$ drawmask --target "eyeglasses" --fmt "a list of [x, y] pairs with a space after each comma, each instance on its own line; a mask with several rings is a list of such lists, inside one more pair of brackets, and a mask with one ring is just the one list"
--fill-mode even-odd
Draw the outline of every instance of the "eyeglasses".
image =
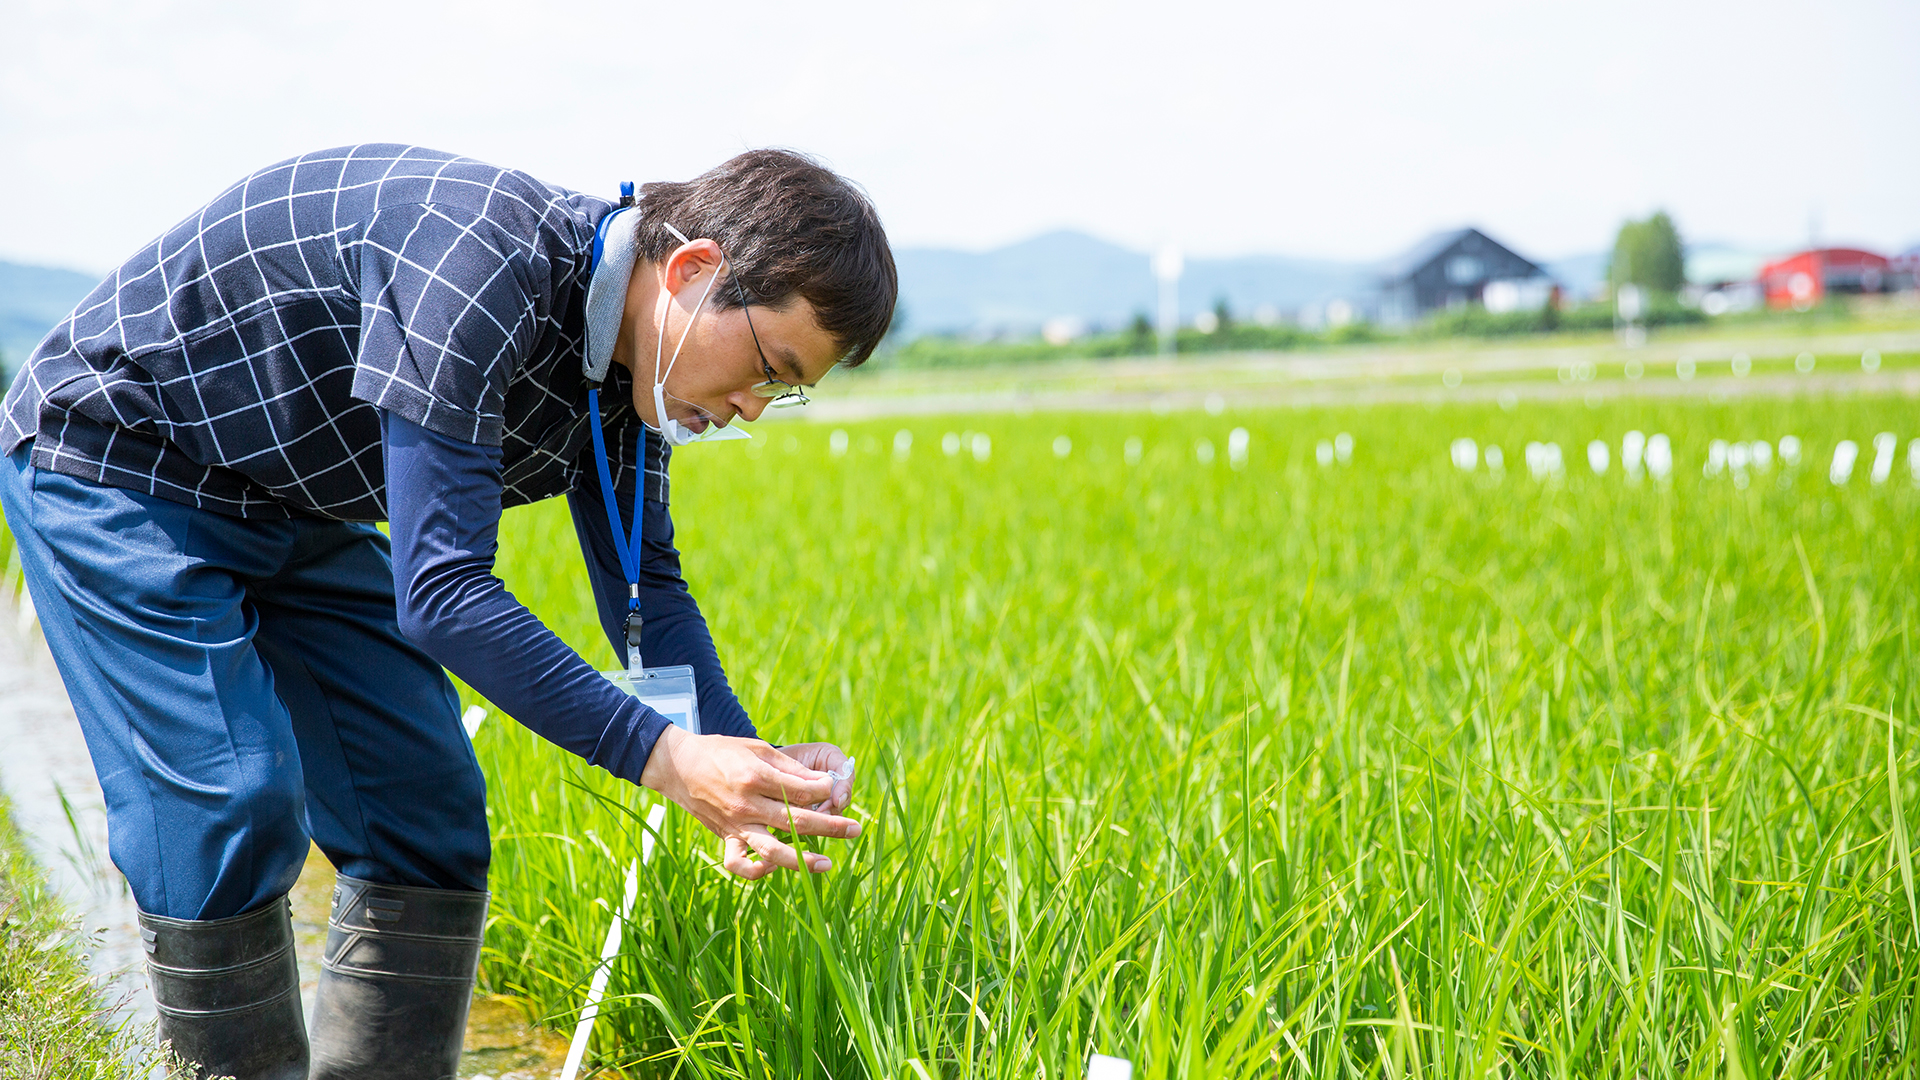
[[747, 321], [756, 346], [765, 380], [751, 387], [751, 391], [755, 396], [769, 400], [769, 408], [787, 408], [806, 405], [810, 400], [806, 395], [803, 387], [786, 382], [778, 377], [765, 355], [750, 315], [748, 297], [738, 275], [729, 271], [739, 296], [742, 311]]

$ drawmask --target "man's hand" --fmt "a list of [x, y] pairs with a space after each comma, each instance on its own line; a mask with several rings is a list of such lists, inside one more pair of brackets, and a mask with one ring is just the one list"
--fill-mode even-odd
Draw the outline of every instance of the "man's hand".
[[[692, 734], [670, 725], [657, 740], [641, 778], [643, 784], [674, 800], [725, 841], [724, 869], [749, 881], [761, 878], [776, 868], [799, 869], [800, 852], [771, 835], [770, 828], [786, 829], [798, 834], [846, 838], [858, 837], [861, 830], [857, 821], [807, 808], [834, 798], [836, 786], [831, 777], [757, 739]], [[808, 870], [822, 873], [833, 866], [827, 855], [810, 852], [805, 855]]]
[[779, 748], [780, 752], [791, 757], [809, 769], [830, 773], [846, 773], [845, 778], [834, 781], [832, 797], [825, 805], [813, 804], [814, 808], [834, 813], [842, 812], [850, 803], [853, 777], [848, 767], [852, 760], [838, 747], [832, 743], [815, 742], [785, 745]]

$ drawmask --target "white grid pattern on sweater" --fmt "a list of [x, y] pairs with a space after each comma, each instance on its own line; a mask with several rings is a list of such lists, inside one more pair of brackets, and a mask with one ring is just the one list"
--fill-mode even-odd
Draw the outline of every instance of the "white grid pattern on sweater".
[[[593, 474], [579, 465], [588, 440], [580, 366], [587, 253], [595, 221], [610, 205], [469, 159], [414, 147], [378, 144], [324, 150], [267, 167], [241, 181], [128, 260], [55, 329], [19, 373], [0, 413], [0, 453], [32, 439], [34, 465], [247, 518], [308, 514], [365, 521], [386, 516], [376, 406], [452, 438], [502, 447], [505, 506], [562, 493]], [[607, 436], [623, 489], [631, 485], [636, 424], [624, 372], [605, 391]], [[666, 501], [668, 447], [648, 438], [648, 496]]]

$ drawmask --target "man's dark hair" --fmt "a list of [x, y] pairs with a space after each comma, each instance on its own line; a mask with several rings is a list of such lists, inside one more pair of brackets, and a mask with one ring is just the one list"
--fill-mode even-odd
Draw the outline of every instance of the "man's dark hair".
[[[689, 237], [711, 239], [721, 246], [751, 303], [780, 308], [797, 296], [811, 304], [817, 324], [840, 346], [844, 366], [857, 366], [869, 358], [889, 328], [897, 296], [897, 272], [886, 234], [868, 197], [853, 184], [807, 156], [787, 150], [763, 149], [742, 153], [690, 181], [645, 183], [640, 194], [639, 255], [648, 261], [663, 262], [680, 243], [661, 225], [669, 223]], [[725, 285], [711, 294], [722, 310], [741, 307], [740, 293]]]

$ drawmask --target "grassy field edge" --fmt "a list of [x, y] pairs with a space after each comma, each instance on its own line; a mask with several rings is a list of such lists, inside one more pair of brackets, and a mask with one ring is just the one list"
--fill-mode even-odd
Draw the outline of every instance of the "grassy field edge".
[[107, 1080], [148, 1076], [155, 1061], [147, 1031], [138, 1025], [119, 1025], [109, 1004], [104, 1004], [86, 968], [87, 929], [48, 888], [42, 869], [34, 862], [12, 820], [10, 805], [0, 796], [0, 1075], [28, 1080], [60, 1080], [67, 1077]]

